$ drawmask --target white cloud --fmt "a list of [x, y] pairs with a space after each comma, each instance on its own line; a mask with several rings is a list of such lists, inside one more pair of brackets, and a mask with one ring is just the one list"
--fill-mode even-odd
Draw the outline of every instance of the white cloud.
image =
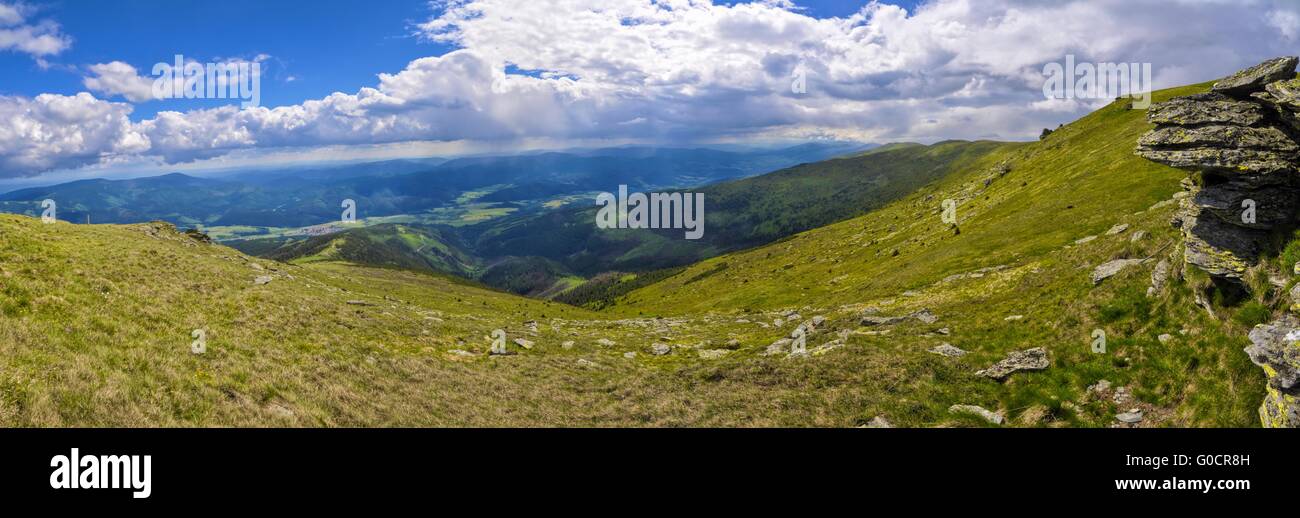
[[130, 105], [99, 100], [87, 93], [80, 93], [73, 96], [42, 94], [32, 98], [0, 96], [0, 171], [7, 172], [7, 176], [96, 163], [121, 155], [131, 155], [147, 151], [150, 146], [146, 137], [134, 129], [128, 118], [131, 109]]
[[114, 61], [109, 63], [90, 65], [89, 70], [93, 75], [83, 78], [84, 86], [94, 92], [109, 96], [121, 96], [133, 102], [144, 102], [153, 99], [152, 87], [154, 80], [150, 78], [141, 77], [133, 66], [119, 61]]
[[35, 58], [40, 58], [58, 54], [71, 46], [71, 38], [63, 34], [59, 25], [49, 20], [40, 20], [33, 23], [30, 19], [34, 13], [34, 9], [24, 4], [16, 3], [0, 3], [0, 51], [15, 51], [28, 54]]
[[[47, 161], [97, 163], [129, 151], [174, 163], [219, 156], [238, 150], [385, 144], [422, 141], [495, 142], [610, 140], [672, 142], [729, 141], [752, 139], [831, 137], [877, 141], [964, 138], [1026, 139], [1095, 108], [1096, 102], [1044, 101], [1042, 66], [1073, 54], [1085, 61], [1153, 63], [1157, 87], [1208, 80], [1273, 56], [1294, 53], [1295, 12], [1288, 1], [1142, 0], [932, 0], [913, 11], [874, 1], [847, 18], [817, 19], [781, 0], [721, 6], [699, 1], [601, 0], [452, 0], [439, 3], [435, 16], [418, 27], [419, 35], [461, 48], [442, 56], [413, 60], [400, 72], [380, 74], [376, 85], [287, 106], [167, 111], [85, 144], [81, 154], [50, 157]], [[141, 79], [128, 64], [97, 64], [85, 86], [103, 95], [141, 99]], [[791, 74], [799, 64], [807, 74], [807, 94], [791, 92]], [[6, 136], [0, 132], [0, 160], [8, 156]]]

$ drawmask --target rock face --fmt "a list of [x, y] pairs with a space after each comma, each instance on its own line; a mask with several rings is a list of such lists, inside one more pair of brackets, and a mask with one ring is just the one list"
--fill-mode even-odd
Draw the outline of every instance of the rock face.
[[[1228, 284], [1244, 290], [1243, 276], [1269, 246], [1269, 232], [1294, 230], [1300, 210], [1300, 81], [1296, 77], [1297, 57], [1276, 58], [1237, 73], [1215, 84], [1209, 93], [1174, 99], [1151, 107], [1147, 119], [1158, 127], [1139, 139], [1137, 153], [1144, 158], [1190, 171], [1200, 179], [1190, 187], [1191, 196], [1182, 198], [1174, 224], [1183, 231], [1185, 262], [1210, 274], [1220, 286]], [[1250, 334], [1251, 345], [1245, 349], [1253, 362], [1263, 368], [1268, 378], [1267, 394], [1259, 414], [1266, 427], [1300, 427], [1300, 320], [1290, 314], [1269, 324], [1256, 327]]]
[[1200, 177], [1199, 187], [1193, 185], [1191, 197], [1182, 199], [1177, 225], [1181, 227], [1185, 242], [1185, 261], [1203, 270], [1217, 279], [1238, 282], [1266, 247], [1268, 230], [1294, 225], [1300, 202], [1300, 137], [1297, 110], [1296, 57], [1284, 57], [1268, 61], [1217, 82], [1209, 93], [1178, 98], [1152, 106], [1147, 119], [1158, 127], [1140, 138], [1136, 152], [1144, 158], [1192, 172]]
[[1267, 427], [1300, 427], [1300, 319], [1292, 315], [1287, 315], [1272, 323], [1258, 326], [1249, 333], [1251, 344], [1245, 350], [1253, 363], [1262, 367], [1269, 376], [1265, 400], [1260, 409], [1261, 422]]

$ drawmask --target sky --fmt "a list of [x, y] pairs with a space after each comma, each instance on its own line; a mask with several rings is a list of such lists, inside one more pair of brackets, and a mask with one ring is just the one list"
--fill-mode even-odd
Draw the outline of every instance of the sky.
[[[1300, 0], [965, 0], [865, 1], [757, 0], [748, 2], [689, 0], [367, 0], [177, 2], [157, 0], [0, 0], [0, 182], [111, 176], [116, 173], [351, 159], [372, 159], [624, 144], [689, 145], [792, 142], [825, 139], [877, 142], [982, 139], [1023, 140], [1093, 110], [1110, 99], [1046, 99], [1042, 90], [1044, 65], [1073, 56], [1084, 62], [1151, 63], [1155, 88], [1207, 81], [1274, 56], [1300, 54]], [[171, 98], [157, 93], [153, 69], [179, 57], [186, 63], [258, 66], [256, 105], [245, 98]]]

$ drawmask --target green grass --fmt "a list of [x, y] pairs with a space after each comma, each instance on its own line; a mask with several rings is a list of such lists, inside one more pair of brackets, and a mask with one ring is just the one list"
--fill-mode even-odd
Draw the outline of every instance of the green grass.
[[[1175, 260], [1170, 285], [1154, 299], [1145, 295], [1151, 264], [1133, 267], [1095, 287], [1089, 277], [1094, 266], [1115, 258], [1178, 258], [1178, 234], [1166, 224], [1173, 206], [1152, 206], [1175, 193], [1183, 173], [1133, 157], [1134, 142], [1148, 127], [1141, 113], [1115, 103], [1034, 143], [993, 144], [960, 167], [875, 212], [659, 275], [612, 274], [581, 296], [613, 306], [600, 312], [511, 295], [400, 268], [359, 267], [323, 247], [300, 265], [252, 259], [224, 246], [201, 244], [162, 225], [45, 225], [29, 217], [0, 215], [0, 426], [858, 426], [881, 414], [903, 426], [986, 426], [946, 411], [952, 404], [975, 404], [1008, 413], [1009, 426], [1110, 426], [1115, 412], [1142, 407], [1148, 426], [1256, 426], [1264, 378], [1241, 351], [1249, 325], [1280, 309], [1272, 298], [1220, 309], [1217, 320], [1193, 304], [1194, 291], [1208, 281]], [[847, 346], [804, 358], [760, 355], [768, 344], [791, 331], [790, 311], [829, 319], [808, 340], [810, 350], [843, 335]], [[973, 374], [1014, 350], [1044, 346], [1052, 359], [1051, 368], [995, 382]], [[888, 316], [928, 308], [941, 320], [864, 329], [857, 320], [869, 306]], [[515, 356], [486, 358], [493, 328], [536, 343]], [[1129, 388], [1136, 399], [1121, 406], [1086, 395], [1087, 387], [1103, 379]], [[938, 219], [942, 199], [958, 199], [959, 233]], [[383, 238], [409, 248], [426, 242], [396, 225]], [[943, 341], [971, 351], [957, 360], [924, 352]], [[208, 331], [207, 353], [189, 353], [193, 329]], [[1091, 352], [1092, 331], [1106, 332], [1107, 353]], [[1156, 101], [1205, 89], [1199, 85], [1157, 93]], [[666, 357], [648, 354], [654, 342], [674, 345]], [[1118, 222], [1132, 227], [1118, 236], [1101, 235]], [[726, 350], [719, 359], [703, 359], [701, 350]], [[262, 274], [274, 277], [268, 285], [253, 284]], [[950, 277], [994, 266], [983, 274]], [[879, 154], [916, 150], [906, 145]], [[1101, 236], [1080, 246], [1075, 239]], [[1139, 229], [1147, 238], [1129, 242]]]

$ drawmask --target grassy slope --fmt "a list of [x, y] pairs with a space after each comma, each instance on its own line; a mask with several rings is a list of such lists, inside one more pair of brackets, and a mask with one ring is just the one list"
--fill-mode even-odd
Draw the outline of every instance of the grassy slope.
[[[1136, 138], [1149, 129], [1142, 113], [1116, 103], [1055, 132], [1043, 142], [1003, 147], [977, 164], [880, 211], [759, 248], [704, 261], [671, 278], [624, 296], [615, 312], [681, 314], [719, 310], [737, 315], [797, 307], [805, 314], [826, 312], [835, 328], [855, 329], [854, 318], [863, 307], [876, 306], [885, 314], [899, 314], [925, 307], [942, 317], [936, 325], [902, 325], [887, 335], [852, 334], [849, 347], [829, 353], [821, 363], [826, 376], [859, 380], [902, 400], [881, 402], [881, 410], [895, 420], [917, 425], [942, 421], [948, 404], [969, 403], [1008, 410], [1013, 418], [1027, 409], [1043, 406], [1058, 423], [1108, 425], [1113, 404], [1083, 405], [1085, 387], [1101, 379], [1132, 387], [1155, 424], [1254, 426], [1256, 408], [1263, 393], [1262, 378], [1241, 351], [1250, 322], [1216, 322], [1192, 305], [1189, 289], [1176, 281], [1166, 297], [1145, 298], [1151, 265], [1133, 268], [1095, 288], [1089, 278], [1093, 266], [1114, 258], [1166, 257], [1175, 252], [1177, 235], [1167, 222], [1174, 207], [1147, 209], [1177, 191], [1184, 173], [1133, 156]], [[1009, 351], [1043, 345], [1053, 358], [1052, 369], [1016, 376], [1002, 385], [971, 375]], [[943, 198], [959, 199], [959, 235], [940, 222], [939, 205]], [[754, 350], [780, 336], [773, 329], [751, 328], [736, 332]], [[943, 341], [973, 352], [961, 360], [948, 360], [923, 352]], [[943, 282], [948, 275], [1001, 265], [1010, 269], [983, 277]], [[1118, 222], [1134, 226], [1128, 232], [1072, 247], [1074, 240], [1103, 233]], [[1110, 337], [1108, 354], [1092, 354], [1090, 332], [1102, 327]], [[1205, 90], [1206, 84], [1159, 92], [1156, 101]], [[1002, 161], [1011, 164], [1011, 171], [984, 189], [984, 182]], [[760, 381], [739, 365], [722, 376]], [[900, 376], [919, 384], [901, 391], [890, 379]], [[1133, 244], [1128, 236], [1141, 229], [1150, 236]], [[951, 329], [951, 337], [926, 334], [941, 326]], [[890, 362], [907, 364], [902, 372], [879, 367]], [[1166, 345], [1155, 339], [1164, 332], [1176, 336]]]
[[[1132, 158], [1133, 142], [1146, 127], [1141, 114], [1111, 107], [1058, 131], [1043, 143], [1003, 146], [973, 166], [881, 211], [754, 250], [714, 259], [633, 294], [611, 311], [599, 313], [488, 291], [426, 275], [328, 262], [283, 266], [147, 226], [45, 225], [26, 217], [0, 215], [0, 426], [504, 425], [509, 426], [855, 426], [881, 414], [904, 426], [982, 425], [945, 411], [950, 404], [969, 403], [1007, 410], [1014, 420], [1040, 408], [1045, 413], [1031, 425], [1105, 426], [1112, 422], [1114, 404], [1085, 402], [1084, 387], [1102, 378], [1133, 388], [1152, 425], [1253, 425], [1263, 380], [1242, 354], [1244, 324], [1212, 322], [1192, 305], [1183, 283], [1154, 301], [1143, 297], [1149, 267], [1132, 269], [1094, 289], [1086, 278], [1091, 267], [1109, 258], [1169, 254], [1175, 235], [1166, 222], [1170, 208], [1146, 209], [1174, 192], [1182, 173]], [[842, 331], [849, 346], [804, 359], [757, 354], [791, 327], [770, 325], [787, 307], [831, 319], [808, 343], [812, 348]], [[1045, 372], [1015, 375], [1003, 385], [971, 375], [1012, 349], [1048, 347], [1054, 366]], [[868, 304], [890, 314], [927, 306], [943, 319], [935, 325], [902, 324], [885, 335], [862, 334], [855, 315]], [[535, 341], [535, 347], [511, 358], [460, 357], [449, 350], [485, 351], [492, 328]], [[1075, 238], [1099, 233], [1121, 221], [1151, 234], [1134, 245], [1123, 234], [1068, 248]], [[961, 195], [961, 235], [938, 223], [938, 199]], [[1088, 332], [1102, 326], [1111, 334], [1110, 354], [1093, 356], [1088, 349]], [[923, 352], [942, 339], [974, 353], [953, 361]], [[1004, 263], [1010, 269], [978, 278], [939, 282], [948, 274]], [[209, 330], [208, 353], [189, 354], [190, 330]], [[985, 176], [1004, 160], [1013, 170], [981, 192]], [[651, 357], [646, 349], [658, 340], [675, 345], [672, 355]], [[731, 349], [722, 359], [702, 360], [696, 349]], [[528, 335], [521, 322], [535, 319], [541, 323], [538, 335]], [[1163, 346], [1154, 337], [1167, 331], [1177, 338]], [[270, 273], [272, 283], [256, 287], [253, 278]], [[926, 336], [942, 325], [952, 336]], [[601, 337], [618, 343], [610, 348], [595, 344]]]

